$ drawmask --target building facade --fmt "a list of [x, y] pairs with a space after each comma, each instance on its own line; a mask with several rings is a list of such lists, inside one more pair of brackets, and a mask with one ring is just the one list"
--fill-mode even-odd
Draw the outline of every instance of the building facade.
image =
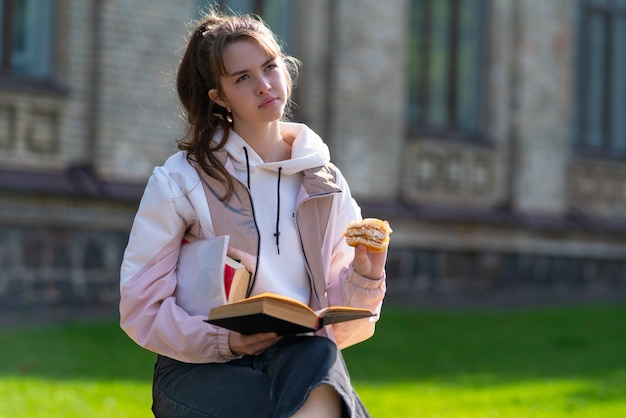
[[[242, 0], [221, 2], [235, 11], [259, 13], [279, 34], [288, 52], [303, 62], [293, 118], [308, 124], [328, 142], [335, 163], [342, 169], [366, 215], [387, 218], [394, 229], [388, 267], [390, 295], [420, 303], [472, 300], [570, 301], [620, 297], [626, 285], [626, 1], [622, 0], [391, 0], [383, 2], [364, 0]], [[43, 316], [109, 314], [116, 309], [121, 258], [136, 207], [151, 169], [176, 150], [176, 142], [184, 133], [173, 82], [189, 21], [197, 17], [203, 1], [128, 0], [0, 0], [2, 55], [0, 80], [0, 312], [6, 320]]]

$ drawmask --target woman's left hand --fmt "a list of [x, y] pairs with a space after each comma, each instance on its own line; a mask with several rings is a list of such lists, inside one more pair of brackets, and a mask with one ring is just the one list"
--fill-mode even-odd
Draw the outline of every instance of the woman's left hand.
[[354, 270], [359, 274], [367, 278], [375, 280], [381, 278], [384, 271], [387, 258], [387, 248], [382, 252], [369, 252], [364, 245], [358, 245], [355, 249], [355, 255], [353, 265]]
[[234, 331], [229, 332], [229, 346], [234, 355], [258, 355], [277, 342], [281, 338], [274, 332], [251, 334], [253, 335], [244, 335]]

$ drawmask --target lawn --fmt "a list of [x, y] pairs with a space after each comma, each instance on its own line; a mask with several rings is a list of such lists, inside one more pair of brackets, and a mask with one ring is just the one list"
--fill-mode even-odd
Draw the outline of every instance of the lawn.
[[[344, 351], [356, 389], [374, 417], [512, 418], [517, 417], [626, 417], [626, 306], [595, 306], [525, 310], [485, 311], [448, 311], [403, 309], [387, 306], [372, 339]], [[85, 417], [150, 417], [150, 384], [153, 355], [135, 346], [119, 329], [115, 321], [0, 330], [0, 418], [37, 417], [62, 418]]]

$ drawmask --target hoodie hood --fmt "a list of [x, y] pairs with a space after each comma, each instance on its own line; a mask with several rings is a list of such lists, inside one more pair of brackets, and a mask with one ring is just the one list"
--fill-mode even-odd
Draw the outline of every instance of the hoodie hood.
[[[224, 148], [229, 156], [229, 161], [225, 164], [232, 164], [233, 173], [243, 184], [247, 185], [253, 199], [264, 204], [257, 205], [256, 210], [259, 214], [259, 219], [268, 219], [275, 218], [275, 224], [273, 234], [276, 250], [274, 254], [267, 254], [267, 247], [261, 246], [260, 252], [264, 258], [276, 256], [280, 256], [281, 228], [281, 214], [292, 214], [295, 210], [296, 199], [281, 200], [281, 194], [288, 196], [298, 196], [302, 186], [302, 173], [307, 170], [323, 166], [330, 162], [330, 153], [328, 148], [321, 138], [304, 124], [279, 122], [282, 135], [287, 138], [293, 138], [291, 145], [291, 156], [287, 160], [272, 162], [264, 162], [254, 149], [239, 135], [231, 130], [228, 140]], [[296, 242], [295, 230], [289, 230], [291, 237], [287, 237], [287, 242]], [[277, 259], [267, 264], [271, 266], [281, 265], [281, 261]], [[269, 203], [268, 196], [275, 196], [275, 203]], [[300, 253], [288, 250], [295, 258]], [[270, 277], [279, 277], [275, 274], [269, 274]]]
[[285, 122], [280, 122], [280, 129], [284, 136], [294, 137], [291, 147], [291, 158], [288, 160], [272, 162], [264, 162], [261, 158], [244, 139], [231, 129], [225, 148], [233, 162], [237, 166], [244, 166], [248, 165], [251, 168], [264, 169], [270, 171], [277, 171], [281, 169], [283, 174], [290, 175], [308, 169], [321, 166], [330, 161], [330, 153], [328, 147], [318, 135], [304, 124]]

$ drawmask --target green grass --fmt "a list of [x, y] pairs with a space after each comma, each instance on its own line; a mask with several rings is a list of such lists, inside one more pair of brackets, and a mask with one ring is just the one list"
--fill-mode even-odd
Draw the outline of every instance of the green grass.
[[[395, 309], [387, 306], [372, 339], [343, 351], [356, 389], [374, 417], [448, 417], [452, 418], [541, 417], [626, 417], [626, 306], [597, 306], [519, 311], [444, 311]], [[39, 417], [131, 417], [135, 418], [150, 417], [150, 382], [154, 356], [134, 345], [119, 329], [116, 322], [95, 322], [0, 331], [0, 418]]]
[[345, 354], [357, 390], [374, 416], [417, 417], [507, 417], [626, 417], [626, 306], [606, 306], [533, 310], [529, 311], [469, 312], [388, 311], [383, 314], [375, 335], [369, 342], [346, 350]]
[[150, 417], [151, 391], [150, 382], [154, 355], [138, 347], [123, 334], [116, 321], [101, 322], [7, 330], [0, 330], [0, 418], [43, 417], [73, 418], [84, 417], [124, 417], [133, 418]]

